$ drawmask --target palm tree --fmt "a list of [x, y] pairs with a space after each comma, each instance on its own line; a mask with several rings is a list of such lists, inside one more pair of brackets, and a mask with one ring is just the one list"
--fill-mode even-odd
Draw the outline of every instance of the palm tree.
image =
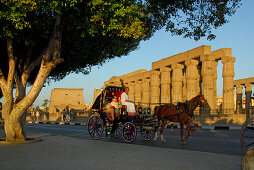
[[43, 105], [46, 109], [46, 112], [48, 110], [47, 103], [50, 101], [48, 99], [44, 99], [43, 102], [42, 107]]

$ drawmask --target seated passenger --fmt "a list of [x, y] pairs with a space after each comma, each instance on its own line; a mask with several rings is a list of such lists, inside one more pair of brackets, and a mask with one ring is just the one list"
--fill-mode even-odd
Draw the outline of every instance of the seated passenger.
[[106, 110], [107, 108], [106, 112], [111, 114], [112, 118], [112, 122], [115, 118], [115, 114], [121, 113], [119, 111], [119, 105], [117, 101], [118, 100], [116, 96], [114, 96], [111, 103], [110, 103], [106, 105]]
[[129, 87], [126, 87], [125, 90], [126, 91], [121, 94], [121, 101], [122, 105], [126, 105], [127, 107], [127, 111], [128, 113], [132, 113], [132, 114], [136, 113], [135, 107], [135, 103], [132, 101], [130, 99], [128, 95], [129, 91]]

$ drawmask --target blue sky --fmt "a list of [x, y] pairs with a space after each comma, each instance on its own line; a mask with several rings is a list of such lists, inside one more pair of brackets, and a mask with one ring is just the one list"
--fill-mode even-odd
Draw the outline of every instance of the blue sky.
[[[203, 45], [210, 45], [213, 51], [222, 48], [232, 48], [232, 55], [236, 57], [235, 66], [235, 79], [254, 77], [254, 9], [253, 11], [254, 4], [254, 0], [242, 0], [242, 5], [235, 14], [234, 16], [229, 18], [229, 23], [228, 23], [216, 30], [212, 32], [217, 36], [215, 40], [209, 41], [204, 38], [196, 42], [196, 41], [189, 39], [185, 39], [180, 36], [173, 36], [163, 30], [158, 31], [152, 38], [147, 41], [141, 42], [138, 49], [132, 52], [127, 56], [125, 56], [111, 60], [101, 66], [96, 66], [92, 68], [91, 73], [87, 75], [79, 74], [73, 74], [66, 77], [62, 80], [58, 82], [53, 82], [42, 89], [40, 94], [34, 103], [34, 106], [40, 106], [45, 98], [46, 99], [50, 100], [51, 90], [55, 88], [84, 88], [84, 99], [86, 104], [91, 103], [93, 99], [94, 88], [101, 88], [105, 81], [109, 80], [111, 76], [120, 76], [139, 69], [144, 69], [151, 70], [152, 62], [154, 62], [162, 59]], [[218, 72], [217, 87], [218, 95], [222, 95], [222, 88], [223, 84], [222, 73], [223, 64], [219, 62], [218, 67]]]

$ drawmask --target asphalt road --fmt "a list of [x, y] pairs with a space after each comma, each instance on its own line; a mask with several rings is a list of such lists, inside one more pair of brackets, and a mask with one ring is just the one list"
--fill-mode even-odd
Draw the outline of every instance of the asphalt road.
[[[242, 156], [243, 152], [241, 147], [239, 138], [240, 134], [240, 130], [199, 130], [194, 132], [189, 138], [186, 142], [186, 145], [182, 145], [180, 141], [180, 133], [179, 129], [174, 129], [172, 136], [170, 133], [170, 129], [165, 129], [164, 136], [168, 143], [162, 143], [159, 136], [156, 142], [150, 141], [146, 141], [142, 138], [140, 134], [138, 134], [136, 140], [130, 144], [139, 145], [155, 147], [162, 148], [177, 149], [194, 151], [198, 151], [214, 153], [218, 153], [232, 155], [237, 155]], [[40, 137], [42, 140], [49, 137], [58, 135], [86, 140], [92, 140], [88, 133], [86, 126], [57, 125], [32, 124], [27, 124], [27, 136]], [[117, 138], [105, 137], [105, 132], [99, 140], [107, 142], [121, 143], [125, 143], [123, 139]], [[0, 130], [0, 137], [4, 136], [3, 135], [3, 130]]]

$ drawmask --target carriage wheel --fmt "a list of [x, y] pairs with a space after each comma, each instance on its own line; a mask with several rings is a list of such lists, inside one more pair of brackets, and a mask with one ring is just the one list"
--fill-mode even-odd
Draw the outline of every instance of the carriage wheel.
[[151, 140], [154, 136], [155, 135], [155, 131], [153, 130], [149, 130], [142, 128], [141, 129], [141, 134], [143, 138], [147, 141]]
[[88, 123], [88, 132], [90, 136], [94, 139], [98, 139], [102, 136], [103, 132], [103, 122], [101, 118], [97, 115], [93, 115], [89, 118]]
[[245, 153], [247, 151], [249, 147], [254, 146], [254, 117], [253, 117], [249, 119], [245, 121], [245, 122], [242, 126], [240, 135], [240, 139], [241, 145]]
[[121, 136], [122, 136], [122, 126], [118, 126], [115, 132], [115, 137], [117, 137], [117, 138]]
[[127, 122], [123, 125], [122, 130], [122, 135], [123, 139], [127, 142], [131, 142], [135, 140], [136, 136], [136, 129], [133, 123], [129, 122]]

